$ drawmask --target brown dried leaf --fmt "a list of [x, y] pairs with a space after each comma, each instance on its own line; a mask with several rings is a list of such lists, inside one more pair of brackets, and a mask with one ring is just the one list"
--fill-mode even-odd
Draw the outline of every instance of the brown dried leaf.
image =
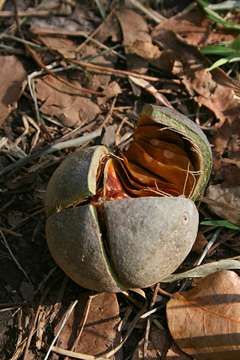
[[156, 98], [156, 103], [162, 105], [172, 108], [172, 106], [171, 104], [164, 95], [159, 92], [154, 86], [147, 81], [143, 79], [137, 78], [133, 76], [129, 76], [129, 79], [136, 85], [144, 89], [145, 89], [145, 91], [149, 93]]
[[[50, 75], [47, 75], [42, 78], [36, 80], [36, 90], [38, 99], [43, 102], [40, 109], [44, 114], [57, 117], [65, 126], [75, 126], [79, 123], [83, 121], [88, 122], [92, 121], [100, 112], [99, 108], [91, 99], [87, 97], [81, 96], [81, 87], [75, 82], [69, 82], [75, 87], [74, 89], [66, 84], [63, 84], [61, 81]], [[79, 92], [77, 91], [76, 87], [79, 87]]]
[[[168, 66], [172, 66], [171, 72], [180, 78], [188, 91], [200, 105], [204, 105], [214, 113], [216, 117], [220, 120], [219, 127], [223, 125], [226, 128], [222, 135], [221, 142], [216, 150], [223, 152], [230, 142], [237, 144], [240, 139], [239, 119], [240, 107], [240, 103], [235, 95], [232, 82], [227, 83], [226, 76], [223, 85], [223, 77], [219, 71], [213, 72], [208, 71], [209, 64], [205, 57], [201, 55], [198, 49], [189, 45], [182, 39], [173, 32], [162, 29], [155, 38], [155, 39], [168, 55], [169, 61]], [[160, 57], [156, 65], [162, 68], [163, 64]], [[215, 142], [220, 137], [218, 130], [215, 135]]]
[[223, 271], [208, 276], [200, 281], [194, 289], [179, 294], [178, 298], [170, 300], [167, 305], [167, 313], [168, 325], [171, 333], [178, 346], [185, 352], [193, 356], [198, 360], [238, 360], [240, 356], [240, 280], [237, 274], [232, 271]]
[[101, 105], [108, 101], [110, 99], [119, 95], [122, 91], [121, 87], [119, 85], [116, 81], [113, 81], [107, 85], [103, 91], [104, 97], [99, 97], [97, 100], [98, 104]]
[[197, 254], [201, 255], [205, 247], [207, 246], [208, 242], [206, 238], [202, 232], [200, 231], [198, 231], [197, 237], [194, 244], [193, 243], [192, 251], [196, 252]]
[[62, 55], [62, 56], [66, 58], [73, 59], [76, 57], [76, 46], [74, 42], [74, 41], [64, 37], [51, 35], [41, 35], [43, 36], [39, 36], [40, 41], [51, 50], [55, 51]]
[[121, 88], [117, 82], [115, 81], [112, 82], [105, 88], [103, 92], [107, 99], [109, 99], [118, 95], [122, 92]]
[[199, 51], [194, 47], [187, 44], [172, 32], [163, 30], [159, 34], [156, 40], [160, 43], [163, 48], [172, 51], [171, 55], [173, 63], [172, 73], [180, 77], [190, 94], [196, 94], [195, 98], [198, 103], [207, 107], [214, 112], [216, 116], [223, 123], [227, 118], [226, 111], [232, 109], [233, 105], [237, 104], [240, 110], [240, 105], [234, 98], [234, 92], [226, 87], [227, 86], [218, 85], [211, 74], [207, 69], [208, 65], [209, 65], [205, 57], [201, 55]]
[[134, 353], [132, 360], [155, 360], [159, 359], [170, 360], [188, 360], [192, 358], [182, 352], [171, 340], [168, 333], [165, 329], [159, 329], [152, 325], [149, 336], [148, 343], [147, 355], [148, 356], [144, 357], [143, 349], [144, 343], [144, 338], [140, 341], [136, 350]]
[[118, 19], [121, 26], [123, 37], [123, 43], [127, 60], [128, 68], [135, 72], [141, 73], [143, 74], [147, 72], [148, 68], [148, 60], [151, 59], [152, 60], [159, 57], [160, 52], [157, 46], [152, 44], [152, 39], [149, 33], [147, 24], [142, 16], [132, 10], [124, 8], [117, 12], [116, 15]]
[[206, 16], [204, 12], [200, 11], [199, 7], [195, 7], [189, 12], [184, 11], [162, 22], [154, 28], [152, 35], [154, 37], [158, 36], [158, 33], [163, 29], [168, 30], [172, 30], [176, 33], [180, 35], [188, 44], [193, 45], [200, 47], [217, 43], [222, 42], [230, 41], [234, 40], [236, 36], [228, 32], [223, 28], [218, 28], [220, 27], [213, 28], [212, 23]]
[[[106, 352], [111, 350], [119, 340], [119, 335], [117, 329], [117, 327], [120, 321], [119, 312], [119, 307], [116, 295], [109, 293], [103, 293], [96, 295], [92, 298], [85, 326], [78, 342], [75, 346], [75, 351], [77, 352], [95, 356], [104, 354]], [[71, 349], [81, 329], [84, 311], [86, 307], [89, 296], [81, 294], [81, 300], [69, 318], [65, 326], [58, 339], [57, 346], [66, 349]], [[56, 334], [59, 328], [59, 324], [55, 330]], [[114, 357], [108, 358], [113, 359]]]
[[121, 31], [120, 27], [119, 22], [116, 17], [112, 14], [111, 14], [102, 22], [96, 35], [95, 38], [99, 41], [103, 43], [110, 38], [112, 42], [116, 43], [120, 43], [121, 41]]
[[216, 185], [210, 185], [207, 190], [206, 197], [204, 200], [208, 205], [210, 209], [220, 217], [226, 219], [232, 223], [240, 225], [240, 186], [231, 187], [227, 187], [222, 184], [218, 184]]
[[[99, 49], [98, 49], [93, 46], [89, 45], [83, 47], [83, 49], [80, 53], [81, 57], [85, 57], [89, 59], [93, 58], [95, 63], [96, 62], [99, 66], [100, 65], [107, 67], [113, 67], [113, 63], [115, 62], [116, 58], [116, 57], [110, 54], [106, 55], [107, 56], [98, 55], [99, 52], [103, 50]], [[105, 74], [89, 74], [88, 72], [87, 77], [87, 84], [88, 88], [95, 90], [101, 89], [105, 89], [108, 85], [111, 79], [111, 75]]]
[[158, 58], [160, 53], [159, 48], [152, 43], [152, 39], [149, 33], [147, 24], [142, 16], [132, 10], [123, 8], [122, 10], [117, 12], [116, 14], [121, 26], [123, 34], [123, 42], [125, 49], [126, 54], [135, 54], [145, 59], [154, 59]]
[[15, 55], [9, 56], [0, 56], [1, 79], [0, 84], [0, 126], [2, 126], [4, 122], [12, 111], [16, 108], [18, 99], [19, 99], [24, 88], [26, 84], [25, 82], [27, 74], [22, 64]]
[[[45, 4], [41, 3], [41, 10], [46, 10], [50, 12], [49, 16], [41, 17], [33, 17], [29, 18], [28, 24], [30, 25], [30, 29], [37, 27], [40, 28], [41, 34], [46, 28], [51, 29], [60, 33], [63, 32], [73, 33], [79, 31], [84, 31], [88, 33], [92, 33], [95, 29], [94, 25], [96, 20], [96, 18], [92, 11], [87, 2], [66, 1], [62, 2], [62, 0], [48, 0]], [[61, 6], [62, 14], [64, 16], [58, 16], [61, 14], [54, 13], [57, 8], [59, 11]], [[19, 7], [23, 2], [20, 2], [18, 6]], [[73, 11], [72, 11], [71, 7], [74, 7]]]

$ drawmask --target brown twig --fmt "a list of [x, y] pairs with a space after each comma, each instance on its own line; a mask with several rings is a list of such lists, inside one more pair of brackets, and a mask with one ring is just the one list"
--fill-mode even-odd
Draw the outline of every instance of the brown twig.
[[[59, 12], [52, 10], [43, 10], [31, 9], [33, 10], [22, 11], [18, 11], [18, 17], [47, 17], [51, 15], [60, 15], [60, 12]], [[0, 11], [0, 18], [4, 18], [15, 17], [15, 13], [14, 11], [2, 10], [4, 11]]]
[[[87, 303], [85, 307], [83, 316], [81, 322], [81, 326], [78, 334], [75, 340], [71, 349], [71, 351], [74, 351], [78, 343], [79, 345], [80, 339], [82, 334], [87, 321], [93, 296], [89, 296]], [[67, 356], [66, 360], [70, 359]]]
[[[151, 321], [149, 317], [148, 317], [146, 326], [145, 331], [144, 341], [143, 348], [143, 357], [144, 359], [147, 358], [147, 354], [148, 346], [149, 337], [151, 326]], [[152, 298], [150, 305], [150, 310], [152, 309], [155, 304], [157, 297], [159, 289], [159, 284], [158, 282], [155, 286]]]
[[83, 62], [85, 61], [71, 59], [69, 62], [79, 65], [79, 66], [84, 68], [89, 71], [91, 71], [102, 74], [105, 73], [120, 77], [125, 77], [132, 76], [150, 81], [158, 81], [159, 79], [158, 77], [154, 77], [129, 71], [127, 70], [121, 70], [108, 67], [95, 64], [91, 63]]
[[49, 145], [40, 150], [39, 150], [24, 158], [20, 159], [14, 163], [9, 165], [3, 169], [0, 173], [0, 177], [10, 172], [15, 171], [30, 163], [34, 160], [44, 155], [46, 155], [68, 148], [75, 147], [79, 147], [85, 143], [86, 143], [100, 136], [102, 131], [102, 129], [101, 128], [92, 132], [74, 139], [69, 140], [62, 142], [56, 142], [55, 144]]
[[10, 229], [5, 228], [0, 226], [0, 232], [1, 232], [17, 237], [22, 237], [22, 234], [16, 232]]
[[30, 277], [28, 275], [21, 265], [16, 257], [13, 253], [9, 245], [5, 236], [1, 230], [0, 229], [1, 241], [2, 243], [5, 247], [9, 253], [14, 262], [18, 268], [23, 274], [27, 281], [32, 284]]
[[[65, 315], [61, 325], [56, 335], [50, 345], [46, 354], [44, 358], [44, 360], [46, 360], [48, 359], [58, 338], [66, 323], [69, 317], [76, 306], [78, 302], [78, 300], [75, 300], [69, 307]], [[28, 359], [23, 359], [26, 360]]]
[[16, 25], [17, 30], [21, 37], [23, 37], [22, 34], [21, 27], [19, 19], [19, 14], [18, 9], [17, 0], [11, 0], [13, 1], [14, 9], [14, 14]]
[[145, 311], [145, 307], [143, 307], [136, 315], [135, 317], [130, 324], [126, 334], [120, 344], [118, 344], [115, 348], [104, 354], [104, 357], [97, 357], [68, 350], [63, 349], [59, 347], [53, 346], [52, 347], [52, 351], [62, 355], [68, 356], [76, 359], [95, 360], [106, 360], [112, 358], [114, 354], [115, 354], [120, 350], [127, 340], [131, 334], [144, 311]]

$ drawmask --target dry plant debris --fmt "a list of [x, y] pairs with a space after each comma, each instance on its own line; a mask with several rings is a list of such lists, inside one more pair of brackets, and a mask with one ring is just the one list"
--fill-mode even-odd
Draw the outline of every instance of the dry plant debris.
[[11, 112], [16, 108], [18, 99], [20, 98], [22, 92], [23, 92], [26, 79], [26, 72], [21, 61], [17, 57], [13, 55], [7, 56], [0, 56], [1, 81], [0, 84], [0, 126], [2, 126], [4, 122], [8, 117]]
[[198, 360], [216, 360], [220, 359], [225, 360], [235, 360], [239, 359], [240, 353], [240, 303], [239, 305], [240, 280], [237, 274], [231, 271], [222, 271], [208, 276], [200, 281], [194, 289], [179, 294], [168, 302], [167, 307], [167, 316], [169, 329], [174, 339], [180, 348], [185, 352], [193, 356]]
[[82, 122], [91, 122], [100, 112], [98, 105], [94, 103], [91, 99], [85, 96], [81, 96], [81, 86], [76, 82], [68, 81], [68, 84], [62, 83], [59, 79], [54, 77], [51, 75], [45, 75], [44, 77], [36, 80], [36, 92], [37, 98], [43, 103], [40, 107], [41, 112], [47, 115], [54, 116], [64, 125], [69, 127], [78, 125]]
[[[120, 341], [120, 335], [118, 331], [118, 328], [120, 324], [119, 307], [116, 295], [108, 293], [102, 293], [97, 295], [87, 296], [88, 295], [82, 296], [74, 311], [70, 316], [67, 321], [63, 332], [61, 332], [55, 346], [64, 349], [71, 349], [78, 353], [86, 354], [94, 356], [100, 356], [112, 350]], [[55, 330], [55, 335], [58, 331], [59, 327], [59, 323]], [[111, 357], [108, 359], [113, 359], [116, 357]]]
[[[228, 9], [216, 13], [222, 16], [220, 24], [200, 6], [201, 1], [150, 1], [68, 0], [34, 1], [0, 0], [0, 196], [1, 200], [0, 215], [0, 360], [53, 360], [79, 358], [88, 360], [103, 359], [175, 359], [184, 360], [190, 358], [177, 348], [176, 342], [197, 359], [232, 359], [236, 355], [228, 350], [237, 342], [236, 359], [239, 359], [239, 302], [235, 301], [239, 295], [239, 230], [230, 223], [239, 224], [240, 176], [239, 155], [240, 133], [239, 111], [239, 62], [226, 64], [220, 69], [208, 70], [215, 58], [202, 54], [202, 47], [238, 40], [238, 30], [225, 25], [227, 21], [239, 23], [238, 7], [233, 8], [230, 1], [214, 2], [214, 7], [228, 4]], [[47, 184], [55, 169], [68, 153], [78, 148], [107, 144], [111, 151], [126, 150], [131, 142], [137, 116], [144, 103], [153, 103], [175, 108], [197, 122], [205, 132], [212, 146], [214, 163], [210, 185], [199, 206], [201, 220], [209, 219], [210, 226], [201, 226], [197, 242], [177, 273], [160, 282], [162, 288], [157, 294], [152, 287], [115, 295], [103, 293], [98, 295], [86, 293], [69, 280], [68, 284], [48, 253], [44, 228], [46, 219], [43, 208]], [[173, 338], [171, 343], [165, 319], [166, 305], [170, 295], [171, 299], [167, 308], [169, 325]], [[192, 290], [178, 293], [190, 285], [195, 286]], [[214, 351], [207, 355], [202, 352], [210, 347]], [[193, 343], [193, 337], [200, 337], [199, 341]], [[222, 220], [223, 227], [217, 224], [216, 220]], [[184, 338], [184, 344], [179, 342], [179, 336]], [[212, 308], [217, 312], [209, 317]]]
[[154, 33], [161, 32], [162, 29], [173, 31], [180, 35], [188, 44], [200, 47], [221, 42], [233, 40], [235, 38], [233, 34], [225, 32], [223, 28], [214, 28], [211, 26], [211, 22], [205, 15], [197, 6], [193, 6], [195, 7], [190, 11], [184, 11], [177, 14], [168, 19], [163, 20], [154, 30]]
[[149, 33], [148, 25], [142, 16], [135, 12], [129, 9], [123, 9], [117, 13], [117, 17], [120, 23], [123, 35], [123, 43], [125, 50], [125, 54], [134, 54], [139, 56], [144, 59], [148, 60], [152, 60], [158, 58], [160, 54], [159, 48], [152, 43], [152, 38]]
[[240, 209], [239, 205], [240, 193], [240, 186], [230, 187], [226, 187], [222, 184], [218, 184], [214, 185], [210, 185], [207, 192], [206, 197], [204, 200], [208, 205], [211, 210], [221, 218], [226, 219], [232, 223], [240, 225]]
[[[39, 37], [40, 41], [46, 46], [48, 47], [48, 49], [56, 52], [61, 55], [65, 58], [75, 58], [76, 54], [76, 47], [74, 41], [70, 40], [70, 39], [58, 36], [44, 35], [40, 36]], [[31, 27], [31, 31], [34, 33], [38, 33], [38, 29], [32, 28]]]
[[168, 360], [191, 360], [192, 358], [186, 354], [182, 352], [172, 340], [170, 337], [168, 332], [164, 329], [159, 328], [152, 324], [148, 340], [148, 347], [145, 356], [144, 353], [144, 347], [145, 343], [144, 338], [140, 341], [134, 354], [132, 360], [155, 360], [161, 358]]
[[172, 31], [163, 29], [157, 31], [152, 33], [154, 38], [164, 50], [169, 53], [169, 62], [171, 63], [173, 75], [178, 76], [182, 81], [190, 95], [201, 105], [204, 105], [212, 111], [220, 121], [220, 126], [228, 121], [231, 124], [236, 121], [237, 115], [238, 112], [232, 112], [232, 108], [238, 110], [240, 106], [238, 101], [234, 96], [234, 92], [231, 87], [223, 86], [219, 83], [216, 76], [208, 71], [209, 64], [205, 57], [201, 55], [197, 48], [190, 45], [176, 34]]

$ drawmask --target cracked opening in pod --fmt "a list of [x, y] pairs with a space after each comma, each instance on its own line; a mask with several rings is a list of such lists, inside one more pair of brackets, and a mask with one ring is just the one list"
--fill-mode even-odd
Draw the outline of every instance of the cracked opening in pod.
[[94, 201], [101, 199], [108, 200], [120, 199], [130, 197], [157, 196], [178, 196], [182, 195], [188, 198], [191, 198], [198, 180], [200, 172], [200, 163], [198, 155], [194, 146], [190, 141], [174, 131], [159, 124], [139, 126], [135, 131], [133, 140], [128, 149], [117, 156], [113, 155], [108, 155], [102, 160], [98, 179], [97, 194]]

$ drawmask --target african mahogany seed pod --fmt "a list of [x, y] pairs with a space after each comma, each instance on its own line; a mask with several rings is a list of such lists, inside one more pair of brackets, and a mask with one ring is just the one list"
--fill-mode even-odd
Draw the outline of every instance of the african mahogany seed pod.
[[[144, 288], [160, 281], [175, 271], [187, 256], [196, 238], [199, 218], [197, 209], [193, 201], [200, 196], [208, 180], [211, 167], [211, 152], [207, 139], [199, 127], [181, 114], [165, 108], [147, 105], [142, 112], [134, 141], [145, 151], [156, 155], [156, 169], [163, 169], [161, 175], [157, 172], [151, 175], [158, 185], [159, 193], [142, 182], [150, 174], [149, 165], [143, 158], [143, 170], [138, 170], [141, 164], [141, 157], [136, 168], [139, 173], [139, 181], [129, 168], [128, 160], [131, 159], [133, 151], [125, 153], [127, 160], [119, 166], [115, 159], [111, 160], [111, 168], [106, 165], [111, 157], [107, 148], [103, 146], [91, 147], [77, 151], [66, 158], [52, 175], [48, 185], [45, 204], [47, 213], [46, 234], [49, 249], [56, 262], [68, 276], [78, 284], [91, 290], [115, 292], [133, 288]], [[185, 176], [190, 190], [185, 194], [178, 182], [178, 174]], [[161, 147], [159, 156], [159, 149], [143, 147], [154, 137], [153, 146], [159, 143]], [[181, 169], [170, 155], [175, 154], [177, 159], [183, 164]], [[176, 184], [171, 182], [171, 170], [176, 172]], [[161, 186], [169, 188], [169, 193], [162, 196]], [[165, 152], [171, 160], [159, 160]], [[189, 166], [184, 168], [185, 161], [189, 155]], [[131, 194], [148, 194], [139, 197]], [[144, 126], [142, 133], [140, 127]], [[180, 154], [177, 158], [178, 148]], [[135, 167], [134, 160], [131, 164]], [[191, 174], [193, 180], [189, 179]]]

